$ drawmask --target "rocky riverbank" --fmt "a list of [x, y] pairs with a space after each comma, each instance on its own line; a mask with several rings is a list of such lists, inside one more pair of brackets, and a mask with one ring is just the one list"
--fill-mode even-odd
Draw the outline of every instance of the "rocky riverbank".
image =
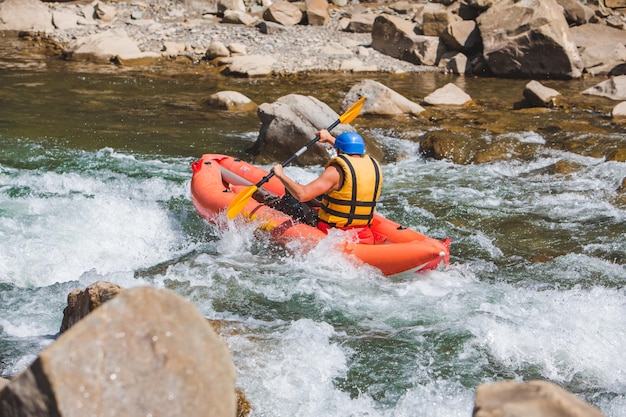
[[229, 74], [249, 76], [303, 73], [314, 71], [396, 72], [443, 71], [454, 73], [529, 78], [577, 78], [585, 75], [620, 75], [625, 67], [626, 23], [620, 1], [594, 1], [556, 0], [527, 2], [474, 0], [470, 1], [347, 3], [342, 0], [309, 0], [302, 3], [207, 0], [130, 2], [80, 1], [48, 3], [37, 0], [6, 0], [0, 4], [0, 30], [42, 35], [57, 47], [50, 49], [67, 59], [95, 61], [127, 65], [152, 64], [165, 60], [197, 64], [201, 62], [218, 68]]
[[[254, 75], [292, 74], [310, 71], [338, 71], [342, 70], [402, 72], [431, 71], [435, 69], [392, 58], [371, 48], [371, 34], [345, 31], [341, 29], [342, 20], [351, 9], [329, 7], [329, 21], [323, 26], [302, 25], [284, 26], [274, 22], [265, 22], [256, 14], [246, 14], [248, 25], [242, 22], [224, 23], [224, 13], [217, 13], [217, 5], [208, 3], [206, 7], [188, 8], [183, 2], [111, 3], [98, 2], [42, 3], [35, 1], [29, 5], [22, 3], [13, 7], [4, 6], [5, 14], [29, 14], [22, 19], [3, 19], [2, 5], [7, 3], [0, 4], [0, 30], [3, 20], [24, 22], [4, 25], [12, 31], [21, 31], [22, 39], [46, 45], [52, 52], [69, 59], [95, 61], [105, 64], [113, 62], [129, 65], [155, 65], [164, 60], [189, 64], [219, 67], [226, 64], [225, 59], [233, 57], [254, 57], [255, 63], [271, 62], [271, 68], [258, 70], [258, 66], [246, 71]], [[261, 33], [260, 22], [267, 24], [261, 26], [266, 33]], [[376, 10], [385, 10], [384, 6], [377, 6]], [[89, 52], [77, 51], [81, 47]]]

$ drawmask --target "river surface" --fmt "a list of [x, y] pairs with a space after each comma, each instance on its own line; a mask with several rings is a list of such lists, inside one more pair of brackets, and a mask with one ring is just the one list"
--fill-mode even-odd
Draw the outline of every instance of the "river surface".
[[[0, 58], [0, 376], [9, 377], [24, 369], [58, 335], [68, 292], [103, 279], [127, 288], [142, 285], [171, 289], [197, 306], [206, 317], [239, 323], [239, 330], [226, 338], [238, 372], [237, 384], [248, 395], [255, 417], [360, 416], [471, 416], [476, 385], [509, 379], [552, 381], [599, 408], [607, 417], [626, 417], [626, 212], [617, 191], [626, 173], [626, 163], [552, 146], [551, 141], [512, 112], [526, 81], [474, 79], [437, 74], [369, 75], [415, 101], [449, 82], [455, 82], [479, 102], [492, 103], [487, 112], [504, 130], [491, 138], [533, 147], [531, 154], [483, 164], [464, 164], [421, 158], [416, 137], [426, 129], [420, 119], [382, 119], [359, 117], [354, 123], [361, 133], [384, 144], [384, 184], [380, 213], [432, 237], [452, 239], [451, 264], [447, 270], [385, 278], [376, 270], [350, 262], [324, 243], [307, 254], [292, 254], [255, 235], [253, 228], [230, 224], [220, 231], [200, 219], [190, 202], [190, 164], [204, 153], [222, 153], [246, 157], [245, 150], [255, 141], [261, 124], [255, 114], [219, 112], [201, 105], [202, 99], [219, 90], [238, 90], [260, 104], [290, 93], [313, 95], [338, 110], [342, 97], [363, 75], [320, 75], [279, 79], [234, 79], [184, 66], [175, 71], [110, 70], [96, 74], [89, 66], [79, 67], [52, 59], [18, 61], [6, 52]], [[537, 125], [549, 117], [578, 128], [564, 132], [574, 140], [623, 141], [623, 132], [608, 123], [604, 111], [552, 112], [523, 113]], [[549, 84], [568, 95], [596, 83], [583, 80]], [[289, 167], [288, 172], [300, 181], [312, 180], [322, 167]], [[448, 109], [439, 116], [462, 120], [456, 110]], [[554, 168], [563, 164], [573, 167], [565, 172]], [[616, 104], [599, 101], [599, 109]], [[591, 132], [577, 131], [584, 124]]]

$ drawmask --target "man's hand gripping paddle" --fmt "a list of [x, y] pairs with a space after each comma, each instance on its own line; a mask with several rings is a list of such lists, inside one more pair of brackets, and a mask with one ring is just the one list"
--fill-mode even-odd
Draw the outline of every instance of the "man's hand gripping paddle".
[[[270, 171], [267, 175], [262, 178], [259, 182], [241, 191], [230, 203], [227, 210], [227, 215], [229, 219], [232, 219], [240, 213], [246, 205], [254, 193], [265, 183], [274, 176], [274, 172]], [[347, 124], [351, 122], [357, 117], [361, 110], [366, 97], [362, 97], [354, 104], [332, 124], [326, 129], [330, 131], [340, 124]], [[320, 139], [320, 136], [318, 135], [285, 161], [281, 166], [287, 166], [307, 150]]]

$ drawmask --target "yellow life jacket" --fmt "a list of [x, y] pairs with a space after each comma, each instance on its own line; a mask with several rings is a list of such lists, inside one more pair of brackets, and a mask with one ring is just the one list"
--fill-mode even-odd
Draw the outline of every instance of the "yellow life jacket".
[[341, 154], [330, 160], [326, 166], [337, 165], [343, 170], [344, 176], [343, 183], [340, 189], [323, 195], [321, 208], [318, 213], [320, 220], [334, 227], [359, 226], [369, 225], [374, 215], [376, 203], [381, 193], [382, 179], [382, 172], [377, 161], [368, 155], [361, 156], [353, 156]]

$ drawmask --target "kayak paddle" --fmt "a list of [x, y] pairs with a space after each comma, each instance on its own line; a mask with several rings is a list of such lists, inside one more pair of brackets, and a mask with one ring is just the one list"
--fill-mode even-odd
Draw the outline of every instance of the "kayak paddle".
[[[261, 186], [274, 176], [274, 172], [270, 171], [267, 175], [262, 178], [258, 183], [247, 188], [239, 193], [230, 203], [227, 210], [227, 215], [230, 220], [241, 212], [248, 202], [254, 193]], [[332, 124], [325, 130], [330, 131], [338, 125], [350, 123], [352, 121], [357, 117], [361, 110], [366, 97], [362, 97], [354, 104]], [[317, 136], [300, 149], [280, 165], [286, 166], [292, 162], [307, 150], [321, 138], [318, 134]]]

